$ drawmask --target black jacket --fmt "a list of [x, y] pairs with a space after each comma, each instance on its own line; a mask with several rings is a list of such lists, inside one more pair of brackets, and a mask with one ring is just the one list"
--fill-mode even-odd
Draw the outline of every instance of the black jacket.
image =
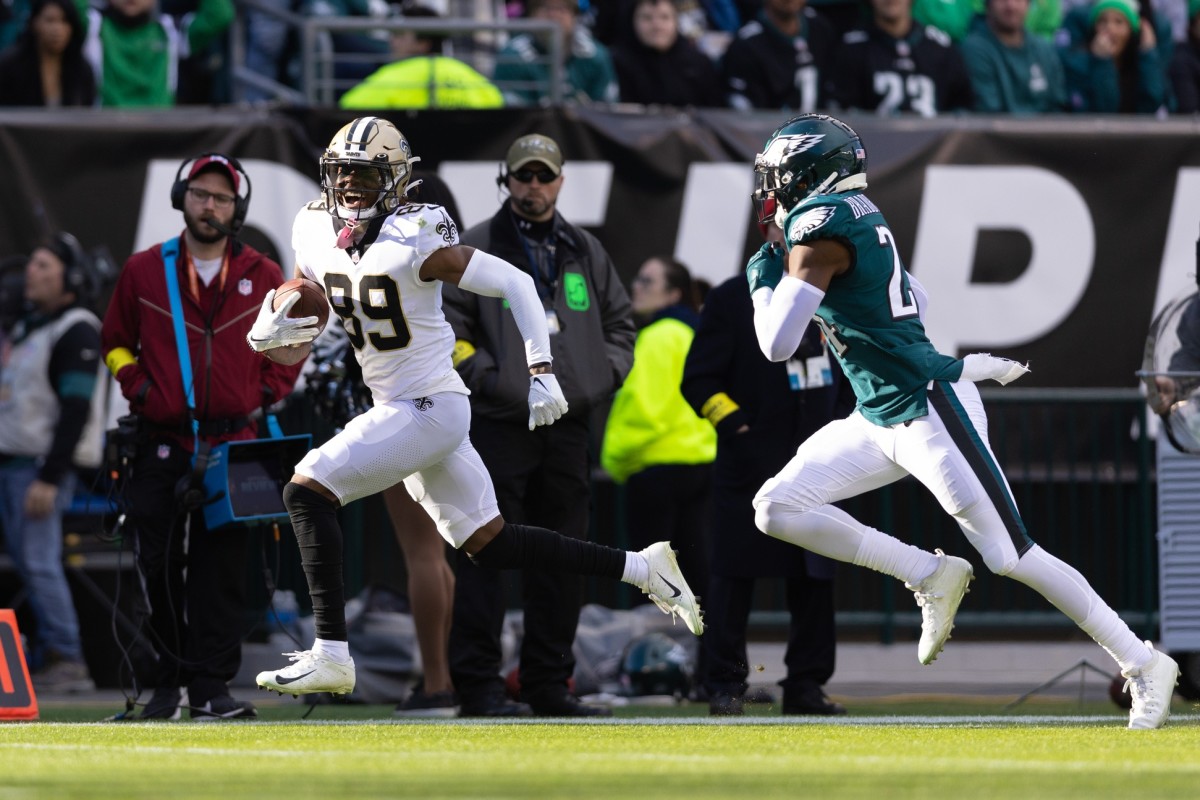
[[[713, 475], [713, 572], [736, 577], [804, 576], [832, 578], [832, 562], [767, 536], [756, 529], [751, 501], [758, 489], [790, 460], [801, 443], [830, 420], [847, 415], [854, 407], [853, 394], [831, 355], [832, 384], [825, 387], [801, 391], [791, 390], [786, 363], [768, 361], [759, 348], [753, 324], [753, 308], [745, 275], [721, 283], [707, 294], [696, 335], [686, 360], [681, 388], [686, 401], [700, 414], [711, 397], [723, 392], [740, 407], [717, 423], [718, 443]], [[802, 358], [819, 355], [823, 347], [817, 327], [810, 325], [796, 354]], [[742, 424], [750, 429], [738, 434]]]
[[[562, 331], [551, 335], [553, 369], [569, 405], [568, 416], [587, 415], [592, 408], [609, 400], [631, 369], [636, 330], [632, 320], [629, 297], [606, 251], [594, 236], [566, 222], [556, 213], [551, 235], [559, 277], [544, 304], [555, 313]], [[459, 342], [455, 358], [457, 368], [472, 393], [472, 410], [475, 415], [500, 420], [524, 423], [528, 418], [529, 373], [523, 340], [511, 313], [501, 299], [481, 296], [448, 284], [443, 287], [443, 308]], [[461, 242], [504, 259], [532, 275], [529, 257], [517, 231], [515, 219], [506, 203], [492, 219], [465, 232]], [[464, 341], [476, 350], [471, 356], [462, 359]]]
[[973, 106], [973, 94], [969, 75], [961, 53], [946, 34], [938, 29], [914, 23], [907, 36], [897, 40], [871, 22], [865, 29], [847, 32], [839, 49], [833, 72], [834, 98], [840, 108], [876, 111], [882, 114], [909, 112], [930, 116], [950, 111], [969, 111]]
[[1176, 99], [1177, 105], [1176, 111], [1180, 113], [1192, 114], [1200, 112], [1200, 41], [1190, 41], [1177, 45], [1169, 65], [1169, 73], [1170, 83]]
[[[30, 41], [22, 39], [0, 53], [0, 106], [45, 106], [45, 95], [37, 53]], [[95, 103], [96, 87], [92, 68], [79, 52], [66, 52], [63, 58], [61, 81], [61, 106], [91, 106]]]
[[637, 41], [615, 45], [610, 51], [619, 85], [621, 102], [678, 107], [721, 107], [726, 105], [721, 77], [715, 64], [684, 37], [680, 36], [668, 51], [662, 52], [649, 48]]
[[828, 92], [837, 39], [833, 26], [810, 7], [803, 9], [800, 35], [793, 37], [785, 36], [761, 14], [753, 21], [742, 27], [727, 48], [722, 59], [722, 69], [730, 106], [745, 110], [752, 108], [807, 111], [829, 107]]

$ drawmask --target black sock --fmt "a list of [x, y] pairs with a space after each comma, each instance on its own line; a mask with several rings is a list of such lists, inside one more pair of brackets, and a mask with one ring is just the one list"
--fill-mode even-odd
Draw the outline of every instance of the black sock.
[[626, 556], [625, 551], [582, 540], [573, 539], [543, 528], [506, 523], [496, 537], [470, 559], [477, 565], [495, 569], [510, 569], [514, 568], [544, 571], [553, 571], [607, 577], [619, 580], [623, 577]]
[[348, 640], [345, 612], [345, 593], [343, 569], [343, 539], [334, 504], [319, 493], [290, 481], [284, 488], [282, 494], [299, 548], [303, 569], [306, 575], [313, 609], [317, 639], [343, 641]]

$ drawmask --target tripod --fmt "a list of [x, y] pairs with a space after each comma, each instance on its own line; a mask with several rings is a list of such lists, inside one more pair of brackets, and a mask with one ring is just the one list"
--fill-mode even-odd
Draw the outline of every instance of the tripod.
[[1005, 710], [1009, 710], [1021, 704], [1030, 697], [1043, 691], [1055, 685], [1075, 673], [1079, 672], [1079, 703], [1081, 707], [1084, 701], [1085, 685], [1085, 680], [1089, 671], [1104, 677], [1106, 681], [1112, 682], [1112, 673], [1103, 670], [1086, 659], [1082, 659], [1071, 667], [1059, 673], [1047, 681], [1032, 689], [1005, 706]]

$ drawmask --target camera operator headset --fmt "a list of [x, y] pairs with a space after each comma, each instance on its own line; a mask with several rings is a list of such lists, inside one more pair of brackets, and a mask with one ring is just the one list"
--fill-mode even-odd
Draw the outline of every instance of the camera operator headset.
[[[191, 178], [195, 177], [199, 170], [214, 162], [226, 164], [238, 173], [244, 193], [239, 192], [241, 186], [235, 186], [235, 192], [232, 218], [228, 227], [209, 217], [206, 223], [226, 237], [234, 238], [239, 234], [248, 213], [252, 188], [249, 176], [237, 159], [218, 152], [205, 152], [183, 161], [178, 168], [170, 193], [172, 209], [185, 211], [185, 196], [189, 189]], [[175, 488], [175, 495], [185, 513], [197, 512], [210, 502], [215, 502], [225, 496], [223, 491], [207, 496], [203, 484], [212, 444], [199, 435], [191, 386], [185, 385], [194, 429], [196, 433], [193, 467], [190, 473], [182, 477]], [[180, 339], [181, 366], [185, 359], [190, 360], [182, 343]], [[206, 372], [205, 379], [211, 389], [211, 366]], [[173, 302], [178, 298], [178, 290], [172, 293]], [[209, 314], [215, 315], [217, 308], [215, 304]], [[183, 320], [181, 309], [175, 319]], [[188, 367], [184, 380], [191, 377]], [[176, 330], [177, 339], [183, 332]], [[206, 390], [206, 398], [211, 395]]]

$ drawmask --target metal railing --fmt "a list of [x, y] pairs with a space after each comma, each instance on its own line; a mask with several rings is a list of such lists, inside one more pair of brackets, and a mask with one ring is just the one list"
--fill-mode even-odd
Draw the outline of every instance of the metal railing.
[[[458, 51], [445, 53], [461, 59], [486, 76], [490, 76], [500, 50], [512, 35], [523, 33], [537, 34], [548, 43], [548, 54], [538, 62], [549, 70], [549, 79], [543, 83], [495, 83], [501, 91], [533, 91], [545, 98], [547, 104], [556, 106], [562, 104], [565, 79], [562, 56], [565, 44], [561, 28], [554, 22], [528, 19], [491, 22], [462, 19], [338, 17], [309, 17], [278, 9], [258, 0], [237, 0], [238, 13], [230, 30], [230, 76], [233, 101], [245, 101], [245, 87], [252, 87], [271, 96], [274, 101], [292, 105], [335, 106], [340, 95], [359, 82], [360, 78], [343, 78], [336, 75], [337, 64], [377, 68], [394, 60], [385, 52], [365, 52], [339, 51], [334, 44], [334, 35], [357, 35], [384, 38], [392, 32], [410, 31], [451, 37], [461, 42]], [[265, 15], [284, 24], [299, 42], [299, 88], [294, 88], [246, 67], [246, 10]]]

